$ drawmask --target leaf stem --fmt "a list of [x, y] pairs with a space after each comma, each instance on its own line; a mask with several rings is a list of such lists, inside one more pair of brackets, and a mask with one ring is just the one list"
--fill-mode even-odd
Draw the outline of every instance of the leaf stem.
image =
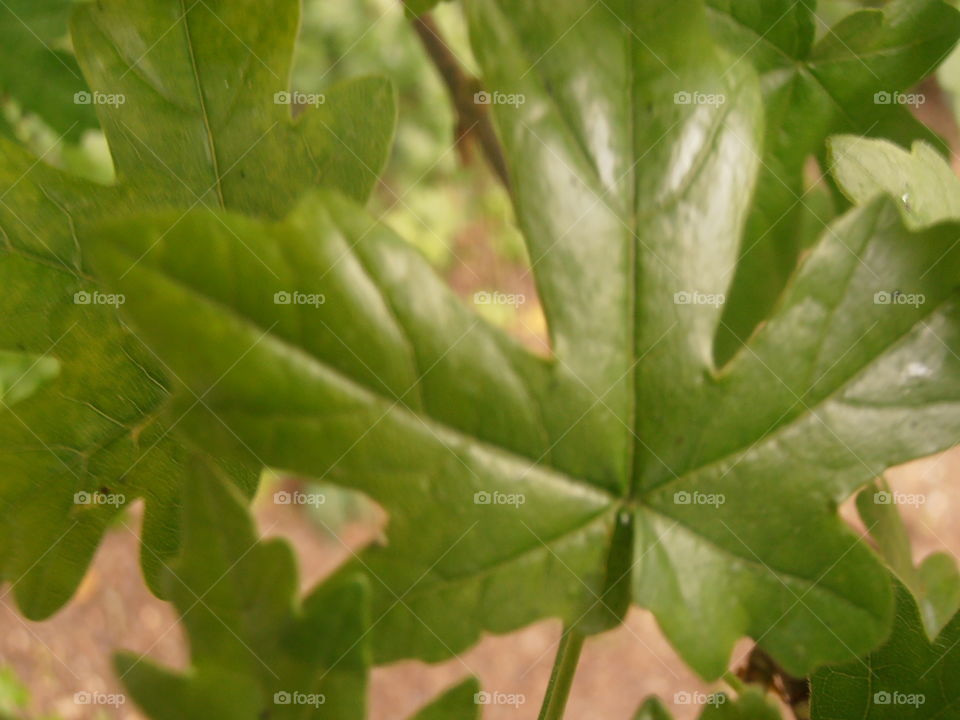
[[485, 158], [497, 177], [506, 188], [510, 189], [510, 179], [504, 153], [486, 105], [476, 103], [474, 94], [482, 89], [481, 82], [466, 71], [443, 37], [439, 28], [429, 12], [417, 17], [412, 18], [412, 24], [426, 52], [442, 79], [458, 116], [458, 140], [470, 136], [476, 138]]
[[538, 720], [561, 720], [563, 716], [585, 638], [583, 634], [575, 630], [566, 628], [563, 633], [557, 652], [553, 668]]

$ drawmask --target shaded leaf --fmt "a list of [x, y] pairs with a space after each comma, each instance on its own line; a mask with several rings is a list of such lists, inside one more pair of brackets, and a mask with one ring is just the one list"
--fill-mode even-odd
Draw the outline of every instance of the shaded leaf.
[[955, 681], [960, 675], [960, 615], [955, 615], [932, 644], [927, 638], [917, 605], [906, 588], [896, 582], [897, 611], [892, 634], [883, 646], [863, 659], [840, 667], [826, 667], [816, 672], [812, 679], [811, 711], [813, 720], [899, 720], [907, 717], [917, 720], [929, 720], [955, 717], [960, 706], [960, 685]]

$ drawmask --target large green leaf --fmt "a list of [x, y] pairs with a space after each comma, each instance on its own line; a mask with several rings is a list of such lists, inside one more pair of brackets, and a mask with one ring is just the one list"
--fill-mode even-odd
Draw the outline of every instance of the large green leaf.
[[[294, 553], [284, 540], [260, 540], [245, 506], [245, 501], [216, 467], [198, 459], [190, 465], [189, 492], [185, 493], [182, 556], [164, 572], [168, 594], [179, 612], [190, 641], [192, 668], [181, 674], [128, 654], [117, 655], [116, 669], [134, 699], [154, 720], [233, 720], [329, 718], [361, 720], [366, 716], [370, 618], [366, 578], [361, 577], [320, 584], [300, 603], [296, 602], [298, 583]], [[451, 690], [416, 717], [476, 718], [476, 680], [470, 679]]]
[[907, 589], [896, 582], [897, 609], [893, 632], [883, 646], [865, 658], [843, 666], [822, 668], [811, 679], [811, 710], [813, 720], [942, 720], [957, 717], [960, 712], [960, 631], [960, 615], [955, 615], [934, 642], [928, 641], [917, 605]]
[[892, 492], [885, 482], [881, 481], [875, 485], [867, 487], [857, 495], [857, 507], [862, 520], [877, 543], [879, 551], [897, 577], [913, 594], [920, 611], [927, 634], [932, 641], [960, 609], [960, 572], [953, 557], [946, 553], [939, 552], [928, 555], [918, 566], [914, 565], [908, 533], [897, 507], [898, 500], [916, 501], [914, 497]]
[[36, 113], [59, 134], [69, 139], [76, 140], [83, 131], [97, 126], [97, 119], [86, 82], [75, 57], [65, 49], [69, 16], [76, 5], [76, 0], [5, 0], [0, 6], [0, 46], [3, 56], [0, 66], [0, 96], [11, 96], [26, 111]]
[[[228, 208], [263, 217], [283, 216], [303, 190], [319, 184], [334, 186], [362, 201], [369, 194], [390, 145], [394, 115], [393, 93], [386, 81], [365, 78], [330, 89], [324, 104], [293, 119], [290, 106], [275, 102], [275, 94], [285, 92], [298, 20], [298, 0], [193, 3], [186, 9], [176, 0], [105, 1], [80, 7], [73, 19], [73, 41], [90, 86], [104, 102], [96, 106], [116, 163], [118, 185], [108, 188], [66, 176], [5, 142], [0, 161], [0, 313], [0, 350], [50, 356], [61, 361], [61, 376], [6, 413], [0, 426], [0, 576], [13, 581], [17, 600], [28, 617], [44, 617], [62, 605], [75, 588], [117, 504], [74, 504], [75, 493], [97, 491], [119, 503], [146, 498], [143, 564], [153, 587], [161, 561], [176, 553], [182, 450], [162, 409], [170, 386], [166, 370], [150, 348], [118, 320], [116, 309], [123, 299], [102, 295], [78, 246], [77, 235], [101, 220], [153, 208]], [[256, 482], [256, 472], [231, 469], [248, 492]]]
[[889, 138], [904, 145], [921, 138], [947, 151], [943, 142], [913, 117], [904, 101], [915, 99], [901, 93], [935, 70], [960, 38], [960, 13], [941, 0], [892, 0], [879, 9], [863, 9], [846, 16], [815, 43], [816, 0], [708, 0], [713, 30], [736, 55], [736, 63], [751, 61], [761, 74], [767, 113], [767, 130], [763, 151], [763, 169], [744, 239], [743, 256], [724, 319], [729, 328], [721, 328], [718, 354], [726, 359], [770, 309], [794, 267], [804, 243], [797, 233], [805, 206], [811, 202], [803, 177], [805, 164], [810, 157], [822, 158], [827, 135], [844, 132]]
[[[505, 632], [547, 615], [595, 632], [619, 621], [632, 599], [651, 610], [682, 656], [705, 678], [722, 674], [735, 640], [749, 634], [793, 676], [867, 653], [886, 637], [893, 608], [889, 577], [877, 557], [837, 518], [836, 505], [891, 465], [951, 446], [960, 432], [956, 285], [960, 267], [956, 225], [911, 233], [886, 197], [854, 209], [827, 228], [799, 270], [774, 315], [726, 367], [714, 366], [713, 342], [751, 196], [759, 131], [758, 89], [748, 67], [738, 72], [711, 46], [700, 2], [552, 6], [473, 0], [467, 7], [489, 87], [527, 101], [496, 108], [514, 179], [519, 218], [531, 249], [555, 351], [549, 360], [530, 355], [463, 307], [416, 252], [348, 200], [329, 192], [314, 197], [280, 225], [225, 214], [155, 215], [115, 225], [89, 236], [95, 264], [129, 300], [125, 307], [163, 358], [206, 403], [187, 412], [183, 424], [210, 446], [369, 493], [390, 513], [389, 544], [369, 549], [357, 564], [372, 575], [377, 660], [413, 655], [434, 660], [467, 647], [484, 631]], [[673, 102], [675, 93], [726, 94], [722, 106]], [[914, 304], [876, 302], [877, 294], [897, 289], [925, 298]]]

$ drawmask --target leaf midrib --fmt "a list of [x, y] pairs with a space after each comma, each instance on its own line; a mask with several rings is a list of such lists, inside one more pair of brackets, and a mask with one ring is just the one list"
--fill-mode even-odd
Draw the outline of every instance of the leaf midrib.
[[217, 147], [206, 106], [204, 94], [191, 33], [189, 13], [197, 6], [195, 2], [188, 11], [185, 0], [180, 0], [181, 14], [183, 21], [185, 39], [190, 61], [207, 142], [211, 160], [218, 202], [221, 209], [226, 209], [226, 204], [224, 198], [221, 173], [220, 173]]
[[[418, 414], [403, 404], [341, 371], [295, 342], [273, 332], [273, 327], [265, 327], [256, 320], [223, 301], [216, 299], [178, 277], [152, 265], [144, 259], [135, 268], [137, 274], [148, 273], [175, 287], [201, 304], [206, 304], [261, 337], [268, 337], [293, 354], [304, 358], [332, 382], [341, 391], [393, 413], [407, 417], [412, 427], [422, 424], [435, 431], [434, 438], [446, 445], [449, 438], [520, 465], [544, 471], [540, 479], [573, 487], [577, 493], [591, 493], [614, 504], [623, 499], [599, 485], [595, 485], [584, 478], [573, 476], [561, 469], [524, 454], [470, 434], [424, 412]], [[241, 409], [262, 416], [271, 414], [283, 416], [287, 413], [240, 405]], [[126, 260], [136, 261], [139, 257], [128, 253], [123, 246], [115, 243], [111, 246]], [[217, 404], [216, 408], [229, 408], [231, 405]]]

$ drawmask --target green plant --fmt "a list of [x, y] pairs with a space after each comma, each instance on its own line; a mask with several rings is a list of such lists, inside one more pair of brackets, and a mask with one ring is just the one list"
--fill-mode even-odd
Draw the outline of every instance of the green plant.
[[[632, 604], [648, 608], [683, 659], [706, 680], [726, 679], [737, 697], [714, 696], [703, 720], [776, 718], [780, 712], [759, 687], [743, 684], [727, 671], [734, 642], [749, 635], [784, 677], [813, 677], [813, 718], [897, 717], [865, 694], [873, 664], [921, 657], [911, 676], [883, 678], [931, 697], [929, 718], [954, 706], [959, 682], [953, 647], [960, 581], [953, 559], [937, 555], [915, 568], [897, 511], [865, 490], [859, 508], [880, 553], [873, 551], [839, 518], [836, 507], [894, 465], [953, 446], [960, 434], [959, 195], [938, 138], [889, 97], [927, 76], [960, 38], [960, 13], [936, 0], [915, 0], [853, 13], [817, 40], [812, 2], [462, 0], [476, 56], [510, 170], [509, 186], [549, 327], [552, 356], [535, 356], [468, 308], [401, 237], [363, 208], [387, 155], [393, 129], [393, 95], [384, 81], [366, 78], [339, 86], [294, 120], [285, 105], [298, 2], [179, 2], [107, 0], [77, 9], [71, 35], [92, 92], [116, 100], [96, 107], [118, 169], [110, 188], [66, 177], [7, 142], [0, 170], [4, 326], [0, 330], [1, 452], [7, 461], [0, 496], [0, 565], [26, 615], [43, 618], [69, 598], [115, 507], [70, 498], [147, 498], [143, 566], [152, 589], [175, 604], [190, 635], [193, 668], [181, 675], [125, 655], [117, 667], [137, 702], [154, 718], [363, 717], [367, 666], [403, 658], [442, 659], [474, 645], [483, 632], [505, 633], [547, 616], [566, 624], [541, 718], [561, 718], [585, 637], [618, 626]], [[297, 605], [294, 561], [284, 544], [258, 541], [243, 505], [264, 466], [360, 490], [389, 514], [388, 545], [370, 547]], [[475, 717], [471, 679], [425, 710], [423, 717]], [[278, 692], [325, 698], [323, 710], [277, 701]], [[653, 698], [637, 712], [640, 720], [669, 717]], [[812, 156], [825, 178], [806, 184], [803, 171]]]

